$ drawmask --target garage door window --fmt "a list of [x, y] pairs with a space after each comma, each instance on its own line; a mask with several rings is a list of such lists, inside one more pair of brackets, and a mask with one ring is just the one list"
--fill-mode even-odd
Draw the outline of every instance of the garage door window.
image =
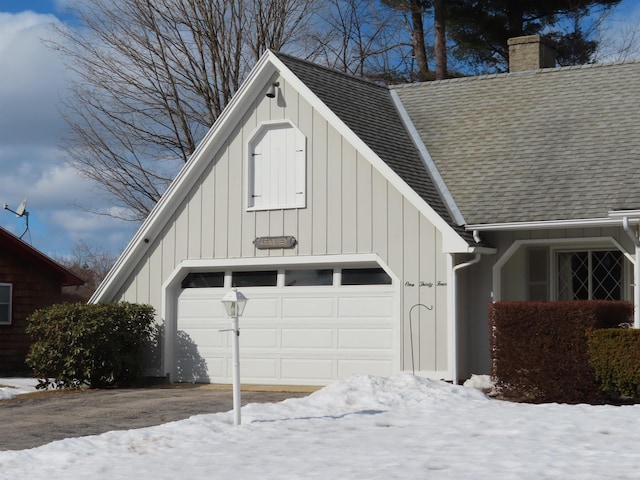
[[392, 281], [388, 274], [381, 268], [362, 268], [358, 269], [342, 269], [342, 285], [390, 285]]
[[205, 272], [203, 273], [189, 273], [182, 283], [182, 288], [201, 288], [224, 287], [224, 272]]
[[245, 272], [232, 272], [232, 285], [235, 287], [248, 287], [271, 286], [277, 286], [277, 271], [249, 271]]
[[316, 270], [285, 270], [285, 286], [329, 286], [333, 285], [333, 269], [320, 269]]

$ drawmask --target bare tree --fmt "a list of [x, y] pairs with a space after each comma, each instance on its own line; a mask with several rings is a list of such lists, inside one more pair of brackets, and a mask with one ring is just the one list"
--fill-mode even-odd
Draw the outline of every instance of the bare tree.
[[118, 208], [108, 214], [132, 220], [145, 218], [175, 175], [234, 94], [253, 63], [268, 48], [280, 49], [304, 33], [304, 22], [309, 19], [311, 0], [89, 0], [72, 0], [72, 6], [79, 24], [71, 29], [62, 30], [63, 39], [54, 46], [65, 54], [70, 68], [76, 72], [78, 80], [72, 87], [73, 96], [65, 105], [65, 115], [72, 134], [63, 147], [71, 163], [108, 193]]
[[68, 301], [87, 301], [95, 291], [103, 279], [104, 279], [115, 262], [117, 257], [104, 251], [98, 247], [92, 247], [80, 240], [76, 242], [74, 248], [69, 257], [61, 258], [57, 261], [85, 281], [84, 285], [68, 287], [63, 287], [63, 293]]
[[594, 55], [594, 61], [599, 62], [619, 62], [640, 59], [640, 24], [626, 21], [619, 18], [614, 19], [612, 18], [607, 26], [601, 21], [598, 26], [598, 46]]
[[306, 56], [317, 62], [348, 73], [382, 81], [404, 80], [407, 73], [411, 71], [411, 44], [406, 41], [403, 17], [397, 11], [380, 2], [373, 0], [330, 0], [315, 15], [317, 27], [310, 35]]

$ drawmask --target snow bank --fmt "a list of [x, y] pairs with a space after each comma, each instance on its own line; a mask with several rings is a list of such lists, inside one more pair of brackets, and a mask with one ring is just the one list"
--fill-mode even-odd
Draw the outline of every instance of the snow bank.
[[265, 479], [336, 478], [345, 479], [451, 479], [474, 478], [517, 479], [570, 479], [637, 478], [640, 467], [640, 456], [632, 449], [640, 440], [640, 406], [540, 405], [518, 404], [490, 399], [476, 389], [405, 375], [389, 378], [356, 376], [337, 382], [304, 398], [291, 399], [275, 404], [249, 404], [242, 409], [243, 426], [234, 426], [232, 412], [195, 416], [186, 420], [138, 430], [111, 432], [102, 435], [63, 440], [30, 450], [0, 452], [0, 479], [30, 478], [39, 479], [100, 479], [172, 480], [176, 478]]

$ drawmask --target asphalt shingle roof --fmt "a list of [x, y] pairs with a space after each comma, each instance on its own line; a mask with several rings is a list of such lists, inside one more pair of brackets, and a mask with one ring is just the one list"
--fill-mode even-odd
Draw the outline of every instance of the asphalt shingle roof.
[[[468, 225], [559, 220], [606, 218], [609, 210], [640, 209], [640, 61], [550, 69], [393, 86], [396, 92]], [[393, 103], [388, 88], [277, 52], [278, 57], [299, 78], [439, 214], [468, 239], [468, 235], [453, 222]]]
[[405, 127], [392, 100], [389, 89], [368, 81], [280, 53], [276, 53], [279, 59], [308, 87], [357, 135], [444, 219], [466, 239], [471, 240], [470, 235], [454, 224]]
[[606, 218], [609, 210], [640, 209], [640, 61], [615, 64], [600, 64], [431, 82], [394, 87], [463, 215], [467, 224], [480, 224], [533, 221]]

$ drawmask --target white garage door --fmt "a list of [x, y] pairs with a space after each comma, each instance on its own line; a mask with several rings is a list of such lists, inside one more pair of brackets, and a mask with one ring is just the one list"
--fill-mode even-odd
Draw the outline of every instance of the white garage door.
[[[331, 284], [307, 285], [318, 282], [317, 278], [305, 280], [305, 273], [314, 271], [271, 271], [256, 281], [251, 274], [264, 272], [226, 272], [224, 285], [231, 285], [229, 276], [239, 279], [238, 288], [250, 299], [240, 320], [240, 366], [242, 383], [259, 384], [322, 385], [357, 372], [388, 376], [399, 371], [399, 325], [394, 321], [395, 291], [390, 279], [381, 269], [322, 269]], [[229, 288], [201, 286], [223, 281], [190, 277], [191, 286], [182, 290], [178, 300], [177, 381], [232, 383], [231, 345], [232, 339], [231, 324], [220, 301]], [[241, 273], [250, 279], [242, 285]], [[256, 283], [264, 286], [249, 286]]]

